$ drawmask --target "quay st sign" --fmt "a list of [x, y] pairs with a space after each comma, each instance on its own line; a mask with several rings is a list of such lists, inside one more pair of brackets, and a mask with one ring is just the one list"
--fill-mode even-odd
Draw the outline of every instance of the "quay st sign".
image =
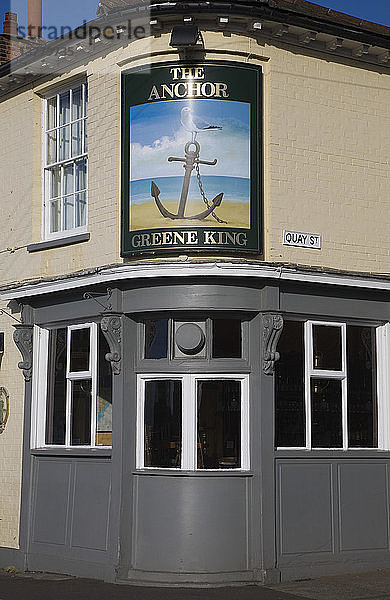
[[130, 70], [122, 77], [122, 256], [183, 251], [230, 251], [258, 253], [262, 250], [260, 236], [262, 211], [260, 155], [261, 89], [261, 71], [257, 67], [232, 63], [209, 63], [179, 66], [175, 63]]

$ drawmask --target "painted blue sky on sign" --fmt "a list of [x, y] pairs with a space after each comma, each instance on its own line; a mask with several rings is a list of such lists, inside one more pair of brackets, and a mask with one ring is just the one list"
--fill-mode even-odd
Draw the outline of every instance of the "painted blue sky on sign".
[[203, 173], [208, 175], [250, 178], [250, 104], [241, 102], [222, 100], [192, 99], [152, 103], [135, 106], [130, 108], [130, 141], [131, 163], [131, 180], [135, 180], [153, 177], [164, 177], [181, 175], [180, 163], [167, 161], [169, 156], [184, 157], [184, 146], [191, 138], [191, 134], [183, 128], [180, 120], [181, 110], [187, 105], [193, 110], [193, 114], [223, 129], [204, 131], [197, 134], [197, 140], [201, 146], [200, 159], [211, 161], [216, 158], [218, 162], [215, 166], [202, 166]]

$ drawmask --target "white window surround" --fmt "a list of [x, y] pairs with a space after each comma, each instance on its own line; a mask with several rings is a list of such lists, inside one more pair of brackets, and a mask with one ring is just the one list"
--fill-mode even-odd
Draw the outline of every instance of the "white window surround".
[[[65, 448], [69, 449], [86, 448], [109, 448], [109, 446], [96, 445], [96, 437], [97, 407], [96, 400], [97, 396], [98, 330], [98, 323], [83, 323], [81, 324], [64, 326], [67, 330], [67, 357], [66, 380], [66, 411], [65, 444], [46, 444], [46, 421], [47, 407], [49, 348], [49, 337], [50, 329], [34, 326], [33, 349], [34, 347], [32, 390], [31, 448], [36, 449]], [[91, 429], [91, 445], [71, 445], [71, 392], [72, 381], [90, 379], [92, 384]], [[71, 332], [78, 329], [90, 329], [89, 366], [87, 371], [70, 372], [69, 368], [70, 362]]]
[[[346, 323], [342, 323], [321, 321], [306, 321], [304, 327], [305, 366], [305, 403], [306, 425], [306, 448], [311, 450], [311, 424], [312, 420], [311, 415], [311, 378], [322, 379], [333, 379], [341, 381], [342, 397], [342, 419], [343, 449], [348, 449], [347, 398], [346, 347]], [[333, 327], [340, 329], [341, 333], [341, 355], [342, 363], [341, 370], [327, 370], [315, 369], [313, 366], [313, 325]]]
[[381, 450], [390, 450], [390, 323], [377, 327], [376, 332], [377, 354], [377, 391], [378, 413], [378, 448]]
[[[87, 233], [88, 211], [88, 153], [86, 137], [87, 117], [87, 93], [88, 87], [85, 78], [57, 88], [46, 95], [43, 99], [42, 124], [42, 205], [43, 209], [42, 218], [42, 241], [51, 241], [66, 239], [80, 234]], [[60, 122], [60, 96], [66, 92], [70, 92], [69, 120], [62, 124]], [[50, 211], [53, 197], [58, 199], [60, 206], [59, 226], [51, 232]], [[77, 117], [72, 116], [72, 91], [80, 87], [82, 91], [81, 106], [81, 114]], [[69, 131], [69, 156], [60, 158], [60, 131], [64, 131], [67, 127]], [[56, 133], [56, 157], [54, 161], [48, 161], [48, 132]], [[56, 109], [55, 127], [50, 127], [48, 121], [48, 103], [55, 98]], [[67, 198], [73, 203], [73, 227], [67, 226], [65, 215], [65, 206]], [[59, 195], [53, 196], [51, 192], [51, 181], [53, 177], [53, 171], [56, 167], [59, 171]], [[65, 190], [65, 178], [64, 173], [66, 169], [73, 170], [72, 182], [72, 191]], [[84, 211], [81, 224], [77, 226], [76, 221], [77, 206]], [[72, 144], [74, 139], [78, 139], [80, 144], [80, 152], [72, 153]], [[73, 138], [73, 127], [79, 126], [80, 137]], [[85, 165], [79, 172], [79, 177], [76, 176], [76, 162], [79, 167], [85, 161]], [[81, 178], [85, 180], [84, 185], [80, 185]], [[79, 186], [75, 185], [77, 179]], [[84, 203], [84, 209], [81, 208]]]
[[[346, 332], [347, 322], [342, 322], [313, 320], [304, 322], [304, 367], [305, 407], [306, 423], [305, 427], [306, 441], [306, 446], [293, 447], [287, 446], [279, 446], [276, 450], [314, 450], [319, 452], [330, 451], [365, 451], [374, 452], [379, 450], [390, 451], [390, 323], [376, 327], [376, 388], [377, 410], [377, 447], [348, 447], [347, 398], [346, 343]], [[342, 420], [343, 446], [336, 448], [311, 448], [311, 409], [310, 386], [311, 378], [321, 379], [322, 378], [338, 380], [342, 382]], [[341, 332], [342, 350], [342, 370], [322, 370], [313, 368], [313, 325], [340, 327]]]
[[[137, 432], [136, 461], [137, 469], [151, 470], [190, 471], [246, 471], [250, 469], [249, 442], [249, 375], [221, 374], [181, 374], [159, 373], [157, 374], [143, 374], [137, 376]], [[205, 381], [207, 380], [232, 380], [241, 381], [241, 467], [237, 469], [197, 469], [196, 464], [197, 447], [196, 440], [197, 416], [197, 390], [196, 385], [197, 381]], [[144, 409], [145, 385], [147, 381], [168, 380], [178, 380], [182, 382], [182, 463], [181, 467], [144, 467]]]

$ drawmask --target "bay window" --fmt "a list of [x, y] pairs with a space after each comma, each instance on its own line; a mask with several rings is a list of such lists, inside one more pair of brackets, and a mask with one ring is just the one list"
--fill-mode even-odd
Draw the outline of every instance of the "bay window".
[[376, 328], [364, 325], [316, 321], [286, 321], [278, 346], [280, 359], [276, 367], [276, 446], [299, 448], [372, 448], [378, 446], [376, 371]]

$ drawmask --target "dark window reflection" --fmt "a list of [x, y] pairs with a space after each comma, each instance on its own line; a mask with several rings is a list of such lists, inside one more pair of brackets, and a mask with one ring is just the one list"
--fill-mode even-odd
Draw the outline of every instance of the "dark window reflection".
[[342, 395], [341, 380], [321, 379], [311, 379], [312, 440], [312, 448], [337, 448], [343, 446], [342, 437]]
[[46, 426], [46, 434], [45, 438], [46, 444], [65, 444], [66, 408], [66, 371], [67, 349], [67, 329], [50, 330], [49, 345], [48, 378], [48, 384]]
[[276, 392], [276, 447], [300, 447], [305, 446], [305, 414], [304, 391], [304, 347], [303, 322], [286, 321], [277, 348], [281, 358], [276, 364], [276, 376], [275, 380]]
[[213, 358], [241, 358], [242, 352], [241, 348], [242, 344], [241, 333], [241, 320], [235, 319], [212, 319], [212, 354]]
[[376, 398], [376, 356], [375, 329], [370, 327], [352, 326], [347, 326], [347, 370], [348, 400], [348, 446], [353, 447], [373, 447], [377, 445], [377, 420], [376, 415], [377, 411]]
[[197, 446], [198, 450], [197, 457], [197, 469], [239, 468], [241, 464], [241, 386], [239, 381], [231, 380], [198, 381], [197, 407], [198, 411]]
[[168, 354], [168, 319], [160, 319], [156, 320], [149, 320], [145, 322], [145, 340], [144, 357], [147, 359], [156, 359], [167, 358]]
[[70, 359], [70, 372], [74, 372], [89, 371], [90, 340], [90, 328], [83, 328], [81, 329], [77, 329], [71, 330]]
[[97, 389], [97, 412], [96, 416], [97, 420], [96, 429], [96, 445], [101, 446], [112, 446], [112, 373], [110, 363], [105, 359], [105, 355], [110, 352], [109, 346], [103, 333], [99, 329], [98, 348], [98, 366]]
[[71, 412], [72, 414], [71, 445], [90, 445], [91, 441], [91, 379], [86, 380], [76, 380], [72, 382], [72, 397]]
[[182, 412], [181, 381], [175, 380], [155, 380], [145, 382], [145, 404], [144, 408], [145, 428], [144, 463], [146, 467], [181, 467]]
[[341, 328], [335, 326], [313, 325], [313, 369], [330, 370], [342, 370], [342, 353]]

